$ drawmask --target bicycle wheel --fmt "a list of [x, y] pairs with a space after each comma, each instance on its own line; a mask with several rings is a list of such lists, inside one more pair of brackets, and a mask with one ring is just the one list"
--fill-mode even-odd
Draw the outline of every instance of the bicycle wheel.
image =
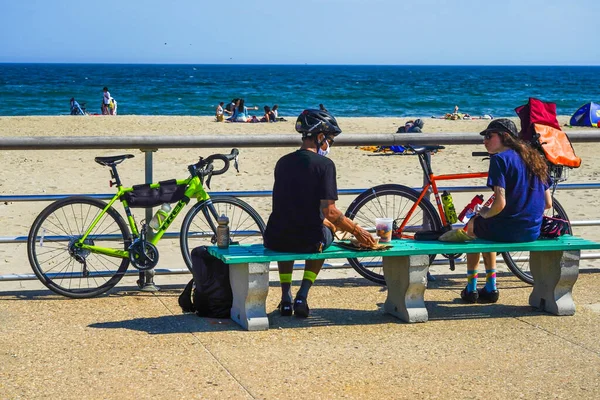
[[[53, 203], [46, 207], [35, 220], [29, 232], [27, 248], [29, 261], [34, 272], [40, 281], [49, 289], [56, 293], [73, 298], [89, 298], [100, 295], [115, 286], [123, 276], [129, 264], [129, 259], [120, 259], [75, 248], [74, 244], [86, 231], [91, 223], [106, 207], [106, 203], [96, 199], [81, 197], [70, 197]], [[131, 243], [131, 237], [128, 227], [118, 212], [111, 207], [102, 217], [84, 243], [103, 247], [128, 249]]]
[[[504, 252], [502, 256], [508, 268], [521, 280], [529, 284], [533, 284], [534, 280], [531, 274], [529, 262], [529, 252]], [[553, 207], [545, 212], [545, 215], [550, 216], [556, 216], [559, 218], [569, 221], [568, 217], [563, 207], [557, 200], [553, 198]], [[567, 234], [573, 234], [570, 225]]]
[[208, 246], [216, 244], [216, 236], [217, 218], [222, 215], [226, 215], [229, 219], [231, 244], [249, 244], [262, 243], [265, 224], [260, 216], [249, 204], [235, 197], [218, 196], [206, 201], [197, 203], [186, 215], [181, 227], [180, 238], [182, 254], [187, 266], [191, 270], [191, 251], [195, 248], [203, 245]]
[[[374, 222], [376, 218], [385, 217], [390, 217], [394, 219], [393, 226], [393, 233], [398, 234], [397, 230], [405, 220], [408, 213], [419, 197], [419, 193], [412, 189], [402, 185], [386, 184], [371, 188], [360, 194], [351, 204], [346, 212], [346, 217], [356, 221], [363, 227], [371, 232], [375, 232]], [[410, 217], [401, 233], [403, 238], [409, 239], [413, 238], [416, 232], [426, 230], [437, 230], [442, 228], [442, 221], [430, 201], [424, 198]], [[378, 284], [385, 285], [385, 280], [383, 274], [381, 257], [363, 257], [361, 258], [348, 258], [350, 265], [362, 276]], [[430, 264], [434, 259], [436, 255], [430, 255]]]

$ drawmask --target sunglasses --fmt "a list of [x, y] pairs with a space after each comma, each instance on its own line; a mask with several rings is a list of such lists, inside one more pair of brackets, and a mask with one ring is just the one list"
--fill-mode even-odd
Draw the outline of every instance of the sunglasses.
[[328, 141], [329, 145], [332, 145], [334, 143], [334, 139], [330, 137], [327, 137], [326, 140]]
[[494, 134], [500, 135], [500, 133], [496, 132], [489, 132], [485, 134], [484, 137], [485, 140], [490, 140]]

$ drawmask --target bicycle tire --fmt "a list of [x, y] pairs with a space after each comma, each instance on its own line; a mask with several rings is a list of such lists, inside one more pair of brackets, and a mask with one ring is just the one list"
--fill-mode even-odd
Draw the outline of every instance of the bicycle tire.
[[[420, 194], [413, 189], [402, 185], [390, 184], [385, 184], [368, 189], [359, 195], [350, 205], [345, 215], [352, 220], [356, 220], [359, 224], [368, 230], [374, 232], [374, 226], [375, 218], [386, 217], [392, 217], [394, 221], [393, 229], [396, 230], [405, 218], [406, 214], [418, 199]], [[442, 222], [434, 207], [428, 199], [423, 198], [406, 226], [413, 228], [402, 234], [409, 235], [421, 230], [438, 230], [442, 228]], [[349, 258], [348, 262], [360, 275], [373, 282], [385, 286], [381, 257], [363, 257], [361, 258]], [[435, 259], [436, 255], [430, 255], [430, 264]], [[431, 221], [426, 225], [422, 225], [425, 219]]]
[[[46, 287], [57, 294], [72, 298], [90, 298], [103, 294], [115, 286], [125, 274], [129, 264], [129, 258], [120, 259], [86, 251], [79, 251], [77, 256], [85, 258], [88, 274], [84, 273], [81, 262], [76, 260], [73, 248], [69, 246], [87, 230], [89, 225], [106, 206], [103, 201], [85, 197], [71, 197], [53, 202], [41, 212], [33, 223], [28, 236], [27, 250], [30, 263], [35, 274]], [[131, 235], [128, 227], [119, 213], [111, 206], [85, 241], [104, 247], [114, 248], [114, 239], [122, 243], [125, 250], [131, 245]]]
[[[504, 252], [502, 256], [509, 270], [522, 281], [531, 285], [535, 282], [530, 270], [528, 252]], [[569, 221], [566, 212], [560, 203], [553, 197], [553, 207], [545, 212], [545, 215], [552, 216], [556, 216], [559, 218]], [[570, 224], [567, 234], [572, 234], [572, 230]]]
[[263, 219], [249, 204], [235, 197], [223, 196], [216, 196], [206, 201], [197, 203], [186, 215], [180, 231], [180, 244], [182, 255], [189, 270], [192, 271], [191, 251], [196, 247], [204, 245], [208, 246], [216, 244], [216, 219], [223, 214], [229, 218], [230, 236], [232, 242], [247, 244], [262, 243], [265, 226]]

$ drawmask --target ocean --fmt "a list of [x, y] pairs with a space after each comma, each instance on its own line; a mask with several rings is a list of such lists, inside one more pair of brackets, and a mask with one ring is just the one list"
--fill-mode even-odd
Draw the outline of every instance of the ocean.
[[559, 115], [570, 115], [588, 101], [600, 101], [600, 66], [356, 66], [334, 65], [192, 65], [90, 64], [0, 64], [0, 116], [55, 115], [69, 114], [69, 101], [72, 97], [85, 105], [88, 113], [100, 113], [102, 89], [105, 85], [117, 101], [119, 115], [214, 115], [215, 106], [222, 100], [226, 104], [234, 98], [245, 98], [246, 105], [259, 107], [256, 115], [261, 115], [263, 105], [279, 104], [280, 116], [296, 116], [303, 108], [317, 108], [320, 102], [336, 116], [357, 117], [371, 116], [378, 117], [438, 117], [453, 111], [455, 105], [459, 105], [459, 112], [472, 115], [515, 116], [514, 108], [527, 102], [529, 97], [555, 102]]

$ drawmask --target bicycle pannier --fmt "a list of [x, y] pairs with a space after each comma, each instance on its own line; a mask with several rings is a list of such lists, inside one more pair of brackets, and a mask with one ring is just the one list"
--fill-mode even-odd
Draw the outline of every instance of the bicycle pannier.
[[125, 193], [123, 196], [131, 208], [144, 208], [155, 207], [165, 203], [173, 203], [182, 199], [185, 193], [186, 187], [185, 185], [177, 185], [176, 180], [172, 178], [172, 180], [163, 181], [159, 182], [160, 187], [156, 188], [151, 188], [149, 184], [134, 185], [132, 192]]
[[192, 270], [193, 278], [188, 284], [182, 293], [179, 298], [179, 304], [183, 312], [195, 312], [199, 317], [222, 318], [230, 318], [230, 312], [233, 301], [233, 296], [229, 278], [229, 267], [225, 263], [209, 254], [205, 246], [201, 246], [194, 249], [191, 254], [192, 260]]
[[565, 132], [552, 127], [539, 124], [534, 124], [534, 131], [536, 135], [536, 143], [541, 149], [549, 163], [559, 166], [563, 166], [571, 168], [578, 168], [581, 164], [581, 159], [575, 155], [574, 150], [570, 141]]

